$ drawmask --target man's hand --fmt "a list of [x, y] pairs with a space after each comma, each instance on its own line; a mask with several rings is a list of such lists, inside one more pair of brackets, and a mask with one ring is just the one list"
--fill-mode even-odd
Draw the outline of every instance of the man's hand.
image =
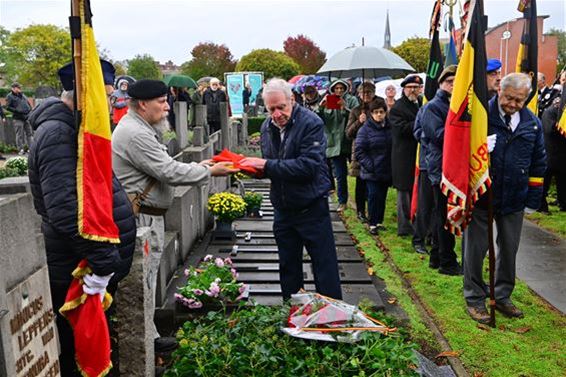
[[212, 176], [226, 176], [233, 173], [239, 172], [240, 170], [234, 167], [232, 162], [227, 161], [225, 162], [219, 162], [212, 165], [208, 167], [210, 171]]
[[86, 294], [91, 295], [100, 294], [100, 300], [103, 301], [107, 286], [111, 278], [114, 274], [103, 276], [99, 276], [95, 274], [88, 274], [83, 277], [83, 290]]
[[267, 160], [261, 158], [253, 157], [247, 157], [240, 161], [240, 165], [254, 168], [261, 171], [264, 170], [265, 166]]
[[203, 161], [199, 162], [199, 165], [206, 166], [210, 166], [214, 165], [214, 163], [211, 159], [207, 159], [205, 160], [201, 160]]
[[362, 124], [366, 122], [367, 118], [365, 113], [361, 113], [358, 119], [359, 123], [363, 123]]

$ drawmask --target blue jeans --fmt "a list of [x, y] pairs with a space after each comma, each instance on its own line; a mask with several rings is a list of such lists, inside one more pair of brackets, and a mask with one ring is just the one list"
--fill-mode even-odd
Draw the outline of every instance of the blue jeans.
[[389, 184], [381, 182], [367, 180], [366, 182], [368, 195], [368, 203], [369, 225], [372, 226], [383, 223], [387, 193]]
[[347, 157], [340, 155], [341, 156], [332, 157], [331, 159], [334, 170], [334, 175], [337, 181], [337, 192], [338, 200], [339, 204], [346, 204], [348, 200], [348, 196], [347, 177], [348, 173], [347, 164]]

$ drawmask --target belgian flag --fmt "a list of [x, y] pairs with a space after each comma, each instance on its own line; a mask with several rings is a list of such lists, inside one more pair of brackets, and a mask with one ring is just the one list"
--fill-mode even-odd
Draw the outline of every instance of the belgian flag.
[[481, 194], [485, 192], [491, 183], [489, 176], [488, 164], [489, 158], [487, 148], [488, 110], [488, 101], [486, 75], [485, 31], [487, 23], [483, 11], [483, 4], [481, 0], [472, 0], [470, 7], [470, 16], [464, 41], [463, 53], [456, 73], [454, 86], [445, 127], [441, 189], [448, 199], [447, 228], [455, 234], [460, 234], [469, 221], [474, 204]]
[[557, 129], [562, 136], [566, 137], [566, 88], [563, 88], [562, 92], [560, 105], [559, 110], [559, 118], [557, 123], [556, 124]]
[[524, 24], [516, 64], [516, 72], [520, 72], [525, 73], [531, 76], [532, 84], [532, 89], [526, 102], [527, 106], [535, 115], [538, 114], [538, 95], [537, 78], [538, 68], [538, 48], [537, 44], [538, 40], [536, 0], [520, 0], [518, 10], [523, 13]]

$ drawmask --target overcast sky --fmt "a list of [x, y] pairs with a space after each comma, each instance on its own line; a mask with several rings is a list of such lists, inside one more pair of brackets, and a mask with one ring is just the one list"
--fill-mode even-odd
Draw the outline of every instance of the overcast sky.
[[[284, 40], [289, 36], [304, 34], [313, 40], [329, 56], [353, 44], [360, 45], [363, 36], [367, 45], [382, 46], [385, 26], [386, 10], [389, 9], [392, 45], [397, 45], [407, 38], [415, 35], [426, 37], [433, 0], [313, 1], [250, 1], [136, 0], [91, 0], [95, 38], [101, 47], [108, 50], [111, 58], [117, 60], [129, 59], [138, 54], [148, 53], [161, 62], [172, 60], [176, 65], [191, 59], [190, 50], [198, 43], [208, 41], [226, 45], [235, 57], [239, 58], [254, 49], [263, 48], [282, 50]], [[53, 24], [64, 27], [68, 25], [70, 0], [0, 0], [0, 24], [11, 31], [33, 24]], [[517, 9], [518, 0], [484, 0], [485, 9], [490, 27], [521, 16]], [[551, 16], [545, 22], [545, 32], [552, 28], [565, 29], [566, 0], [537, 0], [538, 14]], [[459, 16], [456, 6], [454, 15]]]

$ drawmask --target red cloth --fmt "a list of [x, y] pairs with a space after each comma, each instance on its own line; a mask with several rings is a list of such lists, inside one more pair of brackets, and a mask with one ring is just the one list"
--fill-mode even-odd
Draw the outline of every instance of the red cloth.
[[245, 156], [232, 152], [227, 149], [223, 149], [221, 153], [212, 157], [212, 160], [216, 162], [231, 162], [234, 164], [234, 168], [240, 169], [242, 171], [249, 174], [256, 175], [259, 173], [254, 167], [240, 165], [238, 162], [245, 158]]
[[110, 295], [106, 293], [104, 300], [101, 304], [99, 295], [88, 295], [83, 292], [82, 286], [83, 282], [82, 277], [91, 272], [86, 260], [81, 260], [73, 273], [74, 278], [68, 290], [65, 303], [59, 310], [61, 314], [67, 318], [73, 330], [74, 335], [75, 355], [77, 365], [83, 376], [92, 377], [101, 377], [107, 375], [112, 366], [110, 356], [111, 352], [109, 330], [104, 311], [110, 306], [112, 299]]

